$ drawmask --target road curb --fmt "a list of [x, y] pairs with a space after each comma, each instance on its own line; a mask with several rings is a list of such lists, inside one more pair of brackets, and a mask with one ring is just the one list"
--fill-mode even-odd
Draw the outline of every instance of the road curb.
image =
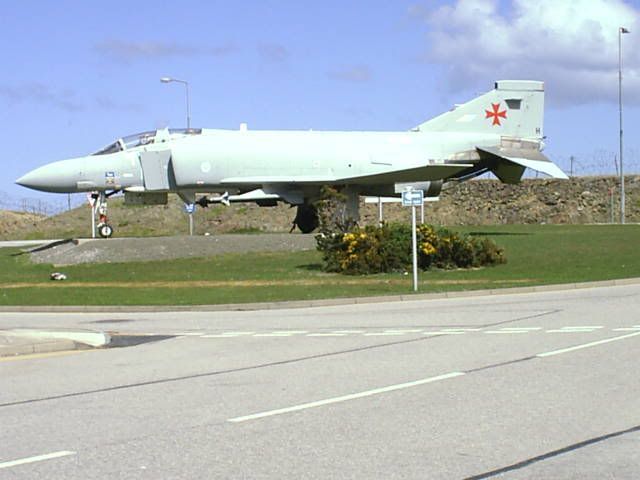
[[107, 346], [111, 340], [110, 335], [104, 332], [85, 330], [43, 329], [17, 329], [0, 330], [0, 353], [0, 357], [23, 355], [39, 353], [48, 353], [62, 351], [96, 348]]
[[91, 348], [86, 345], [75, 342], [71, 340], [59, 339], [52, 339], [51, 341], [0, 346], [0, 358], [34, 354], [50, 353], [64, 351], [71, 351]]
[[632, 278], [587, 282], [492, 289], [410, 294], [364, 297], [285, 301], [238, 304], [203, 305], [149, 305], [145, 306], [135, 305], [92, 306], [88, 305], [78, 306], [0, 306], [0, 313], [83, 313], [124, 312], [139, 313], [195, 311], [209, 312], [224, 311], [244, 311], [289, 309], [364, 304], [398, 302], [402, 301], [433, 300], [455, 298], [468, 298], [500, 295], [523, 294], [542, 292], [567, 291], [587, 288], [608, 287], [640, 284], [640, 278]]

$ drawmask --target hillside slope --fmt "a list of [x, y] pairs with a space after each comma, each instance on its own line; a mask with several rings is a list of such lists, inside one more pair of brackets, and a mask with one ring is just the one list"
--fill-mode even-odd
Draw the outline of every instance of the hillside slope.
[[[444, 191], [439, 202], [426, 204], [425, 221], [439, 225], [479, 225], [521, 223], [609, 223], [611, 216], [610, 191], [613, 191], [615, 222], [619, 219], [619, 202], [618, 179], [613, 177], [578, 177], [568, 181], [556, 180], [528, 179], [517, 185], [505, 185], [496, 180], [482, 180], [466, 182]], [[198, 208], [194, 216], [197, 234], [236, 233], [245, 231], [288, 232], [296, 210], [284, 204], [274, 208], [261, 208], [253, 204], [235, 204], [230, 207], [218, 205], [204, 209]], [[113, 198], [109, 204], [109, 218], [117, 236], [145, 236], [188, 234], [188, 218], [178, 197], [172, 196], [168, 206], [125, 207], [121, 198]], [[85, 206], [52, 217], [44, 218], [12, 212], [14, 220], [0, 221], [0, 238], [6, 239], [90, 237], [90, 208]], [[640, 176], [629, 176], [626, 181], [627, 203], [627, 223], [640, 223]], [[407, 221], [410, 211], [397, 204], [387, 204], [384, 208], [384, 219], [390, 221]], [[377, 205], [361, 205], [362, 224], [377, 223]], [[25, 216], [21, 222], [15, 220], [16, 216]]]

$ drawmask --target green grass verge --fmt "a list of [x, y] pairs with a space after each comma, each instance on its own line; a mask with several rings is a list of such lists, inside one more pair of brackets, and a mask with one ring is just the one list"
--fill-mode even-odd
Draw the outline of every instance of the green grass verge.
[[[27, 255], [13, 256], [19, 250], [3, 248], [0, 252], [0, 305], [184, 305], [259, 302], [411, 293], [411, 276], [400, 273], [357, 277], [323, 273], [320, 268], [320, 254], [314, 251], [223, 255], [211, 258], [184, 259], [156, 262], [78, 265], [55, 268], [51, 265], [31, 264]], [[475, 270], [432, 271], [420, 273], [420, 292], [436, 292], [580, 282], [635, 277], [640, 277], [640, 226], [608, 226], [508, 225], [510, 226], [454, 227], [458, 231], [488, 236], [505, 249], [508, 264]], [[67, 281], [51, 282], [48, 275], [57, 269], [69, 276]]]

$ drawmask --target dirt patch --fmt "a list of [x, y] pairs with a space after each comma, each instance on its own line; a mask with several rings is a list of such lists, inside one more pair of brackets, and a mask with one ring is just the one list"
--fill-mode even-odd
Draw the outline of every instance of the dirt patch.
[[209, 257], [226, 253], [239, 253], [310, 250], [317, 248], [314, 235], [290, 234], [227, 234], [227, 235], [132, 238], [121, 238], [86, 240], [81, 240], [78, 244], [68, 243], [30, 254], [33, 263], [48, 263], [60, 266], [87, 263], [116, 263], [138, 261], [148, 261], [196, 257]]

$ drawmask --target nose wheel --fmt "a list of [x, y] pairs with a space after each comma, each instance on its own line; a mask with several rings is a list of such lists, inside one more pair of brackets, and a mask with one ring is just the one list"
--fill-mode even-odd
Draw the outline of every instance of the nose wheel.
[[101, 238], [109, 238], [112, 236], [113, 232], [113, 228], [108, 224], [104, 223], [105, 224], [99, 224], [97, 228], [98, 229], [98, 233]]

